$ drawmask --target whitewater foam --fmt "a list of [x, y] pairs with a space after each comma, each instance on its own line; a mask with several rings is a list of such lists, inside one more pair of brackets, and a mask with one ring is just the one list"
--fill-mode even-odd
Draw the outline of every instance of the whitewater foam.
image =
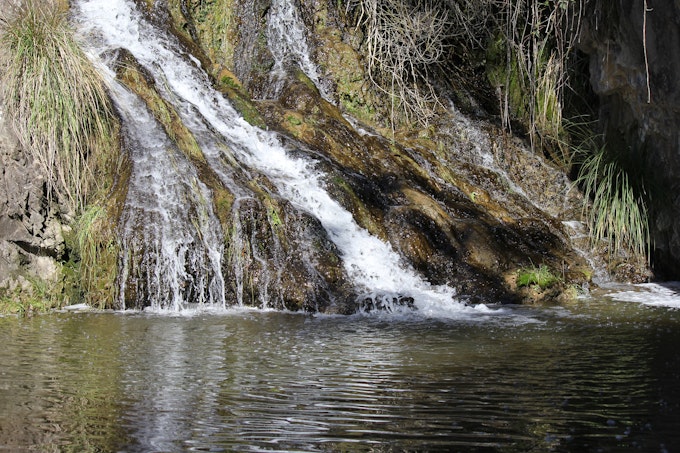
[[638, 303], [642, 305], [680, 309], [680, 282], [667, 282], [663, 283], [647, 283], [632, 285], [625, 289], [616, 291], [606, 294], [607, 297], [617, 301]]

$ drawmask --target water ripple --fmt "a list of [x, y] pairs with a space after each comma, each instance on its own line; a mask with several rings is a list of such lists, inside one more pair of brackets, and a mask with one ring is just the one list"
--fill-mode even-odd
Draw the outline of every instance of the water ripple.
[[680, 313], [661, 312], [654, 320], [647, 311], [633, 320], [628, 312], [595, 311], [586, 306], [587, 316], [553, 317], [547, 312], [545, 324], [496, 325], [435, 320], [393, 322], [367, 317], [313, 317], [271, 312], [242, 312], [224, 316], [173, 317], [138, 314], [63, 314], [31, 319], [0, 319], [0, 438], [0, 444], [13, 451], [31, 448], [44, 451], [429, 451], [614, 451], [637, 449], [652, 451], [679, 446], [680, 396], [677, 387], [680, 353], [673, 347], [680, 339]]

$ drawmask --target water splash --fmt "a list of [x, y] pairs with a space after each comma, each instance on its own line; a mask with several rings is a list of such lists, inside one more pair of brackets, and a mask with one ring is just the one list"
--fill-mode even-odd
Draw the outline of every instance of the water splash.
[[[219, 93], [213, 89], [207, 75], [188, 58], [173, 37], [147, 23], [130, 0], [84, 0], [77, 3], [77, 17], [81, 31], [90, 34], [90, 42], [98, 44], [97, 53], [104, 53], [109, 49], [125, 48], [156, 78], [157, 86], [166, 91], [166, 98], [183, 116], [189, 114], [202, 119], [186, 125], [200, 136], [202, 132], [197, 130], [205, 126], [219, 135], [219, 140], [227, 144], [233, 156], [241, 165], [258, 170], [268, 176], [281, 194], [297, 207], [313, 215], [320, 221], [342, 256], [345, 271], [362, 294], [360, 300], [369, 299], [398, 310], [400, 301], [412, 299], [414, 307], [424, 314], [456, 313], [462, 310], [484, 310], [486, 307], [470, 308], [455, 300], [455, 290], [447, 286], [434, 286], [423, 279], [388, 245], [358, 226], [350, 213], [330, 197], [324, 186], [323, 177], [312, 160], [294, 157], [283, 147], [276, 135], [249, 125]], [[229, 171], [224, 162], [224, 147], [208, 147], [203, 151], [218, 175], [226, 175]], [[148, 191], [148, 187], [141, 186], [130, 188], [134, 191]], [[168, 192], [158, 187], [158, 196]]]
[[611, 284], [604, 287], [605, 291], [605, 296], [617, 301], [628, 302], [632, 302], [654, 307], [663, 307], [675, 309], [680, 309], [680, 282], [665, 282], [663, 283], [647, 283], [632, 285]]

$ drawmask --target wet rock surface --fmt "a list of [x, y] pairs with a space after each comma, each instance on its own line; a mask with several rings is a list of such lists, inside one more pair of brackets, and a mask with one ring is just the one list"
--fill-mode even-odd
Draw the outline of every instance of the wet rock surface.
[[[571, 192], [568, 180], [516, 143], [505, 144], [507, 151], [499, 151], [503, 141], [494, 141], [476, 125], [465, 128], [465, 132], [480, 134], [464, 140], [489, 149], [484, 150], [494, 162], [506, 160], [511, 152], [525, 154], [506, 165], [507, 173], [501, 168], [491, 169], [458, 155], [456, 142], [448, 136], [449, 148], [443, 150], [437, 144], [447, 143], [447, 138], [402, 137], [397, 141], [360, 133], [341, 116], [335, 107], [321, 99], [313, 87], [303, 81], [291, 79], [278, 100], [258, 103], [269, 125], [304, 143], [304, 147], [319, 155], [330, 176], [326, 182], [332, 194], [355, 215], [359, 224], [385, 240], [433, 284], [448, 284], [473, 301], [517, 302], [525, 298], [506, 284], [519, 269], [539, 262], [562, 271], [571, 283], [580, 284], [589, 279], [582, 271], [589, 267], [572, 248], [568, 235], [559, 219], [569, 219], [578, 212], [578, 195]], [[533, 184], [517, 170], [520, 165], [534, 167], [531, 171], [543, 177]], [[512, 172], [517, 176], [524, 189], [512, 181]]]

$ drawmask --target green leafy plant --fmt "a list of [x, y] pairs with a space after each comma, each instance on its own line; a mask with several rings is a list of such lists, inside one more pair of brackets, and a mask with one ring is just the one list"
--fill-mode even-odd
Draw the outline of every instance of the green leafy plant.
[[609, 257], [625, 250], [635, 256], [649, 258], [650, 250], [650, 240], [648, 212], [644, 182], [632, 176], [622, 163], [622, 157], [608, 152], [606, 146], [602, 146], [594, 153], [585, 158], [581, 167], [577, 181], [582, 186], [584, 193], [584, 212], [591, 234], [591, 241], [593, 245], [603, 241], [608, 245]]
[[21, 299], [21, 296], [18, 291], [14, 292], [14, 293], [3, 290], [0, 294], [0, 315], [8, 314], [24, 316], [28, 311], [29, 304], [25, 303], [25, 301]]
[[47, 180], [50, 196], [55, 194], [60, 202], [75, 212], [84, 206], [89, 192], [99, 184], [95, 172], [108, 161], [114, 135], [115, 118], [110, 101], [99, 74], [79, 46], [67, 21], [65, 10], [54, 0], [22, 0], [15, 2], [5, 2], [0, 16], [0, 98], [23, 147], [42, 168]]
[[517, 274], [516, 283], [518, 287], [521, 287], [537, 285], [542, 289], [547, 289], [560, 281], [560, 278], [553, 273], [548, 266], [541, 264], [543, 265], [529, 267], [520, 269]]
[[46, 312], [60, 307], [62, 302], [56, 293], [56, 285], [53, 283], [49, 283], [37, 277], [29, 275], [24, 275], [23, 277], [30, 287], [26, 292], [19, 289], [12, 291], [0, 290], [0, 314], [10, 314], [22, 316], [29, 316], [36, 313]]

